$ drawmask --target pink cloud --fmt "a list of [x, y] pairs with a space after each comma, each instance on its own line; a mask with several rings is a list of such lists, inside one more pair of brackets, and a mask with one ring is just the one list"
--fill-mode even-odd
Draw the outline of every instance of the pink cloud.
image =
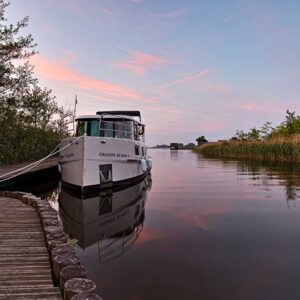
[[116, 66], [120, 68], [127, 69], [137, 75], [144, 75], [149, 69], [158, 68], [162, 67], [163, 66], [168, 63], [169, 63], [169, 61], [163, 58], [156, 56], [136, 51], [130, 53], [130, 58], [125, 61], [114, 64]]
[[259, 110], [258, 106], [254, 103], [245, 103], [241, 105], [241, 107], [243, 110], [250, 111], [255, 111]]
[[134, 100], [140, 100], [152, 103], [156, 101], [145, 98], [137, 92], [129, 88], [119, 85], [98, 79], [83, 75], [75, 71], [60, 63], [54, 62], [43, 57], [39, 55], [35, 55], [31, 60], [32, 64], [35, 65], [36, 72], [43, 77], [54, 81], [59, 82], [67, 86], [99, 94], [124, 98]]
[[104, 7], [100, 7], [99, 9], [101, 10], [99, 11], [107, 15], [113, 15], [113, 11], [109, 9]]

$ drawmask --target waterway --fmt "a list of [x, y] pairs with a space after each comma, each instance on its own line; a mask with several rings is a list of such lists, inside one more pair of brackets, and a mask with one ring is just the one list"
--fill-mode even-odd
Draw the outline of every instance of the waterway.
[[109, 191], [90, 196], [85, 199], [67, 190], [54, 189], [43, 194], [59, 210], [66, 233], [78, 240], [77, 252], [88, 271], [88, 277], [96, 282], [99, 294], [106, 300], [171, 299], [300, 299], [300, 166], [291, 164], [252, 163], [240, 161], [205, 158], [190, 151], [173, 151], [152, 149], [153, 162], [152, 177], [132, 187], [115, 192]]

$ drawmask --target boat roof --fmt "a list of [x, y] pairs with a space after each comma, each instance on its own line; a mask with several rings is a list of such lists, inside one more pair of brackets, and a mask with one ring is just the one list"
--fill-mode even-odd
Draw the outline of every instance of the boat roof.
[[132, 117], [128, 115], [124, 115], [110, 114], [107, 113], [103, 114], [98, 114], [97, 112], [97, 115], [83, 115], [79, 116], [74, 120], [76, 121], [80, 120], [84, 120], [91, 119], [91, 120], [100, 119], [112, 118], [117, 119], [124, 119], [131, 120], [140, 124], [143, 125], [142, 123], [137, 121]]
[[139, 118], [141, 122], [141, 115], [140, 111], [99, 111], [95, 114], [100, 115], [113, 115], [124, 116], [139, 117]]

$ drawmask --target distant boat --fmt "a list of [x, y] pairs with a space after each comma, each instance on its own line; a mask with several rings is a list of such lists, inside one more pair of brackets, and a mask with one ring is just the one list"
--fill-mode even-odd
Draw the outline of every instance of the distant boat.
[[60, 155], [59, 160], [62, 183], [75, 188], [86, 189], [95, 189], [110, 188], [116, 186], [128, 184], [142, 179], [151, 171], [152, 165], [152, 161], [149, 156], [147, 147], [145, 143], [145, 125], [141, 123], [141, 115], [139, 111], [100, 111], [93, 115], [87, 115], [79, 116], [76, 120], [77, 124], [75, 137], [65, 139], [60, 142]]
[[171, 143], [170, 146], [170, 150], [178, 150], [179, 148], [179, 144], [177, 143]]

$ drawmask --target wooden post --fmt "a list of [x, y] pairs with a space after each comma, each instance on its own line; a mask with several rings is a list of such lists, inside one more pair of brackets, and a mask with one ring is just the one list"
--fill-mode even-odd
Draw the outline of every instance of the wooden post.
[[44, 228], [43, 226], [44, 235], [47, 236], [47, 234], [60, 232], [64, 232], [63, 231], [62, 227], [58, 226], [45, 226]]
[[69, 280], [65, 283], [64, 292], [64, 300], [71, 300], [71, 298], [75, 295], [82, 293], [94, 293], [96, 290], [96, 285], [92, 280], [81, 278], [74, 278]]
[[93, 293], [81, 293], [76, 295], [75, 295], [70, 299], [73, 300], [102, 300], [104, 299], [97, 294]]
[[43, 227], [52, 226], [60, 226], [60, 224], [57, 218], [56, 220], [54, 219], [42, 219], [41, 222], [43, 226]]
[[86, 278], [87, 276], [87, 272], [86, 268], [80, 265], [71, 265], [64, 267], [60, 272], [60, 289], [63, 296], [64, 292], [64, 286], [66, 282], [70, 279], [75, 278]]
[[48, 244], [48, 251], [51, 253], [54, 248], [57, 247], [64, 245], [67, 245], [67, 243], [66, 243], [62, 240], [50, 240]]
[[58, 256], [58, 255], [75, 254], [75, 247], [66, 243], [66, 244], [61, 245], [54, 248], [53, 249], [51, 253], [51, 262], [54, 267], [54, 257]]
[[69, 265], [78, 265], [80, 264], [80, 260], [79, 257], [74, 254], [70, 253], [66, 253], [68, 254], [59, 255], [55, 256], [53, 260], [53, 269], [54, 281], [56, 285], [59, 285], [59, 275], [61, 270], [65, 267]]
[[59, 232], [57, 233], [51, 233], [46, 235], [46, 240], [47, 244], [48, 244], [50, 240], [56, 240], [56, 239], [60, 240], [65, 241], [66, 244], [68, 240], [68, 235], [63, 232]]

